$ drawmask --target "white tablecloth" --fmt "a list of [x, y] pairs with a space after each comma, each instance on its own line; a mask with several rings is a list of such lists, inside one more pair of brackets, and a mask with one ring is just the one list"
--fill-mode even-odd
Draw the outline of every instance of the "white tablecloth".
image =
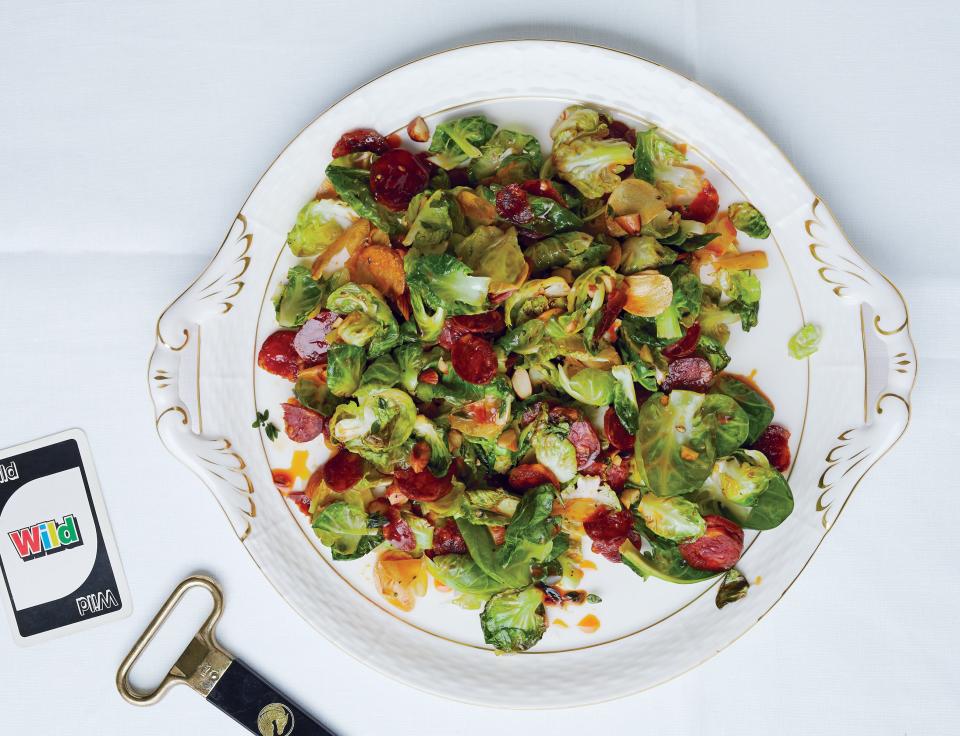
[[[960, 101], [960, 15], [951, 1], [631, 2], [557, 0], [540, 4], [501, 0], [470, 4], [416, 0], [131, 3], [115, 0], [0, 3], [0, 323], [1, 447], [76, 425], [88, 432], [136, 607], [131, 619], [24, 650], [0, 630], [3, 733], [28, 733], [42, 723], [84, 734], [234, 734], [238, 728], [184, 687], [153, 708], [136, 710], [119, 699], [112, 678], [121, 657], [176, 581], [193, 570], [210, 570], [227, 588], [223, 641], [344, 734], [634, 733], [649, 734], [954, 734], [960, 732], [957, 618], [960, 498], [956, 478], [960, 348], [956, 335]], [[207, 263], [256, 178], [291, 137], [327, 105], [383, 70], [434, 50], [479, 40], [512, 37], [567, 38], [618, 47], [653, 59], [703, 82], [742, 109], [768, 132], [827, 201], [861, 252], [896, 282], [909, 301], [921, 366], [911, 428], [897, 449], [870, 473], [818, 554], [783, 602], [745, 637], [701, 668], [652, 691], [608, 704], [556, 712], [501, 712], [449, 702], [387, 680], [329, 644], [280, 601], [234, 537], [210, 494], [162, 448], [155, 433], [146, 388], [146, 365], [158, 313]]]

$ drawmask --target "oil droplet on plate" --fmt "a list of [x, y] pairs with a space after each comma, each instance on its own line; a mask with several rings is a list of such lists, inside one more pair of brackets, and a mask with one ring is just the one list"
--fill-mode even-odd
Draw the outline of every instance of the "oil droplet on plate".
[[762, 582], [762, 576], [758, 575], [755, 579], [754, 581], [754, 585], [760, 585]]
[[594, 614], [588, 614], [581, 619], [577, 624], [578, 628], [585, 633], [594, 633], [600, 627], [600, 621]]
[[584, 569], [597, 570], [597, 565], [593, 561], [587, 560], [583, 560], [580, 564], [580, 568]]
[[569, 628], [569, 625], [562, 619], [558, 618], [551, 621], [550, 625], [559, 627], [564, 628]]

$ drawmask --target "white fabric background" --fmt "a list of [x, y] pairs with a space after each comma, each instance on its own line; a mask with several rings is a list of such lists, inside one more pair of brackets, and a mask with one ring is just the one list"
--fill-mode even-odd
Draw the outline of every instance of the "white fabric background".
[[[209, 570], [225, 584], [228, 608], [221, 629], [224, 642], [343, 734], [619, 733], [762, 734], [954, 734], [960, 732], [957, 617], [960, 495], [956, 473], [960, 348], [956, 336], [958, 170], [960, 166], [960, 17], [952, 1], [654, 2], [488, 0], [482, 3], [315, 0], [261, 2], [1, 0], [0, 10], [0, 447], [76, 425], [88, 432], [135, 602], [133, 618], [30, 649], [19, 650], [0, 630], [0, 721], [6, 734], [23, 732], [47, 718], [82, 734], [233, 734], [240, 730], [184, 687], [153, 708], [137, 710], [121, 701], [112, 684], [117, 663], [174, 584], [195, 569]], [[699, 80], [745, 111], [774, 139], [829, 204], [862, 254], [895, 281], [909, 301], [921, 367], [910, 429], [898, 448], [871, 472], [814, 560], [780, 605], [740, 641], [704, 666], [651, 692], [599, 706], [552, 712], [500, 712], [441, 700], [385, 679], [327, 643], [279, 600], [233, 536], [209, 492], [162, 448], [155, 434], [146, 387], [146, 365], [158, 313], [204, 267], [256, 179], [288, 140], [318, 112], [364, 81], [408, 59], [466, 42], [507, 37], [560, 37], [613, 46], [651, 58]]]

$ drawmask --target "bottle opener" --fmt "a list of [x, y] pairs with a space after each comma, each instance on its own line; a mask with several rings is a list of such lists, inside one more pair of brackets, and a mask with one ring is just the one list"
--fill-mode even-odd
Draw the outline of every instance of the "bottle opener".
[[[216, 640], [215, 629], [223, 610], [223, 593], [217, 582], [206, 576], [194, 575], [179, 584], [122, 662], [117, 673], [116, 683], [121, 696], [131, 704], [144, 706], [157, 703], [170, 687], [180, 684], [187, 685], [252, 733], [261, 736], [336, 736], [243, 663], [222, 649]], [[143, 692], [133, 687], [129, 681], [129, 673], [134, 664], [187, 591], [195, 586], [207, 590], [213, 598], [214, 609], [155, 691]]]

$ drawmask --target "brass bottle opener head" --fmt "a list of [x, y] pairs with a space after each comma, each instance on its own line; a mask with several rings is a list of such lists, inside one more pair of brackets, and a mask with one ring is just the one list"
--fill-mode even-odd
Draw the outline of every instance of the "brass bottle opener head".
[[[223, 594], [217, 582], [207, 576], [195, 575], [186, 579], [178, 585], [122, 662], [117, 672], [116, 685], [122, 697], [130, 703], [137, 705], [151, 705], [157, 702], [170, 687], [179, 684], [186, 684], [206, 698], [234, 659], [222, 649], [216, 641], [215, 628], [223, 611]], [[130, 670], [188, 590], [196, 587], [203, 588], [209, 592], [213, 600], [213, 610], [159, 686], [151, 692], [143, 692], [133, 687], [129, 681]]]

